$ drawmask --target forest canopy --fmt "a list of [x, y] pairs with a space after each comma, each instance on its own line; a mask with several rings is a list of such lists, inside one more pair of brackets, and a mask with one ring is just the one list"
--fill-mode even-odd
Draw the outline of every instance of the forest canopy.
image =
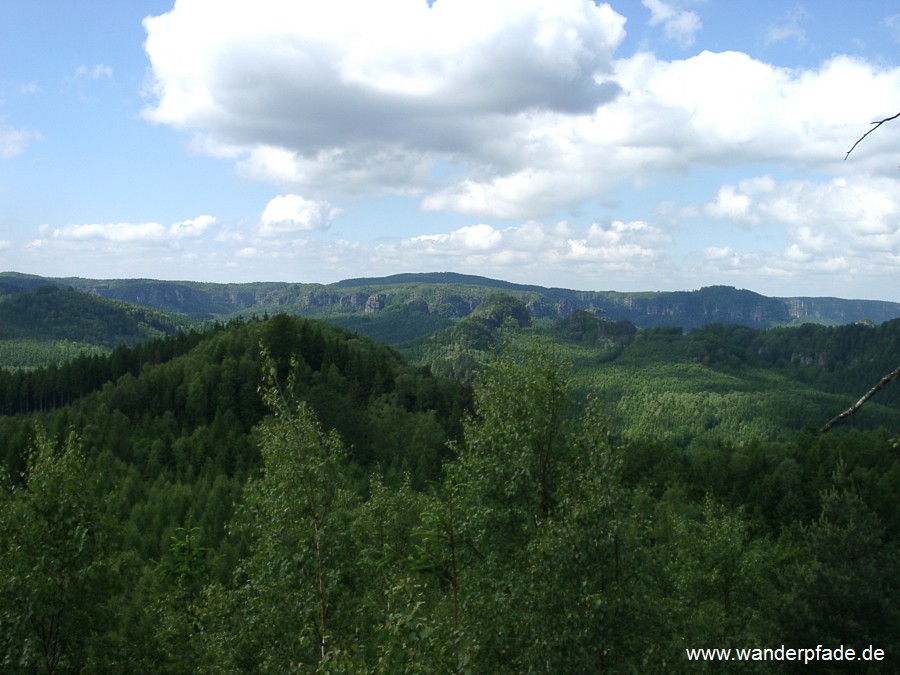
[[[804, 421], [811, 405], [790, 398], [817, 392], [815, 416], [828, 417], [896, 350], [898, 324], [761, 331], [720, 325], [693, 331], [643, 330], [581, 314], [537, 329], [518, 325], [518, 304], [499, 300], [475, 317], [489, 339], [467, 386], [405, 360], [394, 349], [327, 324], [282, 315], [166, 337], [48, 368], [2, 374], [0, 538], [0, 663], [6, 672], [226, 672], [299, 670], [303, 672], [696, 672], [684, 650], [719, 646], [847, 644], [897, 653], [900, 513], [896, 394], [886, 391], [871, 415], [823, 436]], [[466, 332], [450, 332], [427, 347], [447, 356], [473, 347]], [[791, 422], [773, 433], [732, 422], [768, 418]], [[795, 672], [791, 663], [765, 663], [759, 672]], [[892, 660], [871, 664], [872, 672], [893, 672]]]

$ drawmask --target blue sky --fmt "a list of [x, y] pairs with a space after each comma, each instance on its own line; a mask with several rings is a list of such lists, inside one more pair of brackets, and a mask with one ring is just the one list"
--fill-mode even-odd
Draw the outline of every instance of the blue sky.
[[827, 295], [900, 301], [900, 120], [881, 126], [844, 161], [845, 153], [871, 122], [900, 112], [900, 9], [892, 2], [806, 2], [715, 0], [633, 0], [598, 5], [588, 0], [435, 0], [336, 0], [324, 4], [287, 0], [31, 1], [0, 7], [0, 269], [54, 276], [316, 282], [417, 271], [460, 271], [520, 282], [589, 290], [679, 290], [723, 283], [771, 295]]

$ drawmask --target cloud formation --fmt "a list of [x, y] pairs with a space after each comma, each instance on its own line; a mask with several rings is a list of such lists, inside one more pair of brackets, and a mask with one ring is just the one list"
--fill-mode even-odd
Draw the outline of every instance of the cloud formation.
[[410, 269], [449, 269], [497, 276], [524, 282], [552, 284], [552, 279], [573, 281], [577, 279], [605, 280], [608, 284], [614, 273], [616, 281], [622, 281], [647, 263], [665, 263], [665, 248], [671, 243], [671, 236], [661, 228], [642, 221], [627, 222], [617, 221], [594, 223], [586, 228], [564, 221], [549, 225], [536, 220], [500, 229], [484, 224], [466, 226], [444, 233], [418, 236], [376, 246], [366, 264], [389, 268], [401, 264]]
[[327, 229], [331, 224], [332, 218], [336, 216], [340, 211], [326, 202], [307, 199], [295, 194], [278, 195], [269, 201], [262, 214], [259, 231], [262, 236], [275, 236], [292, 233]]
[[[517, 0], [436, 2], [431, 8], [419, 0], [373, 3], [368, 0], [339, 0], [329, 4], [287, 3], [265, 0], [253, 4], [207, 0], [180, 0], [169, 13], [144, 20], [152, 75], [146, 118], [192, 132], [199, 150], [235, 161], [245, 175], [281, 184], [304, 194], [367, 195], [389, 192], [420, 197], [422, 209], [513, 219], [544, 217], [617, 189], [624, 178], [684, 171], [690, 167], [728, 167], [745, 161], [833, 169], [865, 122], [880, 112], [891, 112], [900, 83], [900, 68], [881, 67], [852, 57], [836, 56], [812, 70], [779, 68], [737, 52], [704, 52], [683, 60], [665, 61], [647, 52], [616, 60], [615, 53], [624, 38], [624, 19], [609, 7], [586, 0]], [[688, 43], [701, 24], [695, 14], [662, 0], [646, 0], [652, 22], [663, 26], [672, 38]], [[900, 146], [895, 140], [866, 150], [881, 160]]]
[[662, 25], [667, 39], [674, 41], [684, 48], [694, 44], [696, 33], [703, 27], [698, 15], [692, 11], [680, 9], [672, 3], [661, 0], [642, 0], [642, 4], [651, 11], [651, 17], [649, 22], [651, 26]]
[[58, 228], [51, 228], [46, 225], [40, 227], [41, 238], [32, 244], [49, 241], [62, 242], [73, 245], [86, 244], [92, 246], [96, 245], [119, 244], [141, 245], [162, 243], [177, 246], [181, 240], [198, 239], [218, 223], [213, 216], [202, 215], [195, 218], [179, 221], [167, 227], [157, 222], [131, 223], [130, 222], [73, 224]]
[[367, 193], [381, 191], [420, 193], [446, 187], [430, 171], [441, 160], [467, 167], [466, 179], [488, 184], [497, 177], [517, 175], [556, 150], [558, 141], [545, 133], [561, 118], [591, 114], [621, 92], [612, 78], [613, 54], [623, 38], [624, 19], [607, 6], [583, 0], [544, 3], [537, 0], [499, 0], [487, 4], [473, 0], [436, 3], [431, 9], [422, 0], [381, 3], [351, 0], [315, 5], [264, 0], [256, 4], [187, 0], [165, 15], [146, 19], [146, 49], [152, 65], [152, 102], [145, 111], [146, 118], [196, 132], [196, 146], [210, 153], [236, 159], [247, 174], [309, 189]]
[[769, 26], [766, 32], [766, 43], [769, 44], [789, 40], [793, 40], [802, 45], [806, 44], [807, 40], [806, 30], [801, 26], [809, 17], [808, 13], [801, 5], [792, 9], [785, 14], [776, 22]]
[[85, 78], [93, 80], [108, 79], [112, 79], [113, 75], [112, 67], [105, 64], [96, 64], [91, 67], [82, 64], [76, 69], [75, 74], [76, 78]]
[[36, 132], [25, 129], [14, 128], [0, 123], [0, 159], [9, 159], [21, 154], [25, 149], [29, 143], [35, 140], [40, 140], [41, 136]]
[[722, 187], [714, 200], [701, 208], [703, 214], [763, 231], [778, 227], [788, 242], [782, 252], [765, 255], [740, 255], [729, 247], [707, 247], [704, 253], [710, 263], [723, 264], [721, 269], [744, 274], [748, 278], [762, 270], [784, 275], [814, 272], [841, 272], [850, 286], [854, 277], [875, 274], [891, 274], [900, 259], [900, 188], [896, 180], [878, 177], [836, 178], [826, 182], [796, 180], [777, 182], [767, 175]]
[[891, 33], [894, 40], [900, 43], [900, 13], [886, 16], [882, 21], [882, 25], [886, 27]]
[[[730, 278], [757, 287], [760, 277], [789, 278], [810, 271], [837, 279], [898, 265], [900, 195], [894, 185], [900, 134], [886, 126], [842, 161], [851, 143], [868, 129], [867, 123], [896, 113], [900, 68], [839, 53], [808, 67], [781, 67], [738, 51], [703, 51], [673, 60], [645, 50], [621, 56], [626, 20], [609, 6], [586, 0], [495, 0], [438, 0], [430, 9], [424, 0], [341, 0], [316, 4], [261, 0], [252, 6], [233, 0], [179, 0], [170, 12], [145, 20], [150, 68], [144, 117], [190, 134], [194, 150], [233, 162], [241, 175], [274, 184], [278, 193], [249, 227], [205, 229], [199, 224], [133, 230], [159, 246], [214, 241], [220, 262], [266, 271], [271, 260], [291, 260], [291, 270], [330, 268], [328, 274], [450, 268], [532, 280], [624, 287], [631, 273], [685, 287], [695, 265], [709, 279]], [[385, 194], [415, 199], [422, 211], [453, 213], [454, 223], [387, 233], [376, 243], [325, 238], [340, 210]], [[651, 26], [682, 49], [706, 38], [700, 16], [681, 0], [642, 0]], [[706, 186], [680, 201], [638, 209], [618, 191], [640, 191], [689, 175], [702, 174]], [[804, 41], [806, 14], [795, 9], [757, 32], [757, 45]], [[85, 241], [109, 240], [112, 231], [97, 226], [80, 231]], [[73, 242], [78, 231], [63, 228], [57, 239]], [[815, 178], [788, 180], [812, 169]], [[428, 214], [423, 222], [445, 222]]]
[[209, 215], [202, 215], [195, 218], [177, 222], [171, 225], [168, 232], [169, 238], [174, 240], [199, 238], [217, 224], [216, 218]]

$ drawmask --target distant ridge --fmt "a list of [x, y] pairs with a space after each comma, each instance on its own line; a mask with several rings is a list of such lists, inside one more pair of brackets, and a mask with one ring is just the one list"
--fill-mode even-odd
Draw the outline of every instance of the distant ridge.
[[510, 290], [516, 290], [538, 292], [546, 291], [551, 289], [535, 285], [526, 285], [474, 275], [451, 272], [434, 272], [430, 273], [402, 273], [381, 277], [355, 278], [339, 281], [329, 285], [336, 287], [354, 287], [378, 285], [417, 284], [463, 284]]
[[[22, 292], [51, 284], [168, 312], [179, 312], [197, 319], [227, 320], [231, 317], [283, 313], [322, 318], [367, 333], [381, 333], [373, 328], [379, 322], [384, 325], [413, 324], [420, 326], [407, 334], [420, 333], [469, 315], [488, 295], [506, 293], [525, 303], [532, 318], [561, 318], [579, 309], [607, 319], [632, 321], [637, 327], [674, 326], [691, 329], [710, 323], [735, 324], [761, 328], [809, 322], [836, 325], [864, 321], [878, 324], [900, 317], [900, 303], [827, 297], [767, 297], [752, 291], [725, 286], [708, 286], [698, 290], [655, 292], [585, 291], [522, 284], [454, 272], [404, 273], [387, 276], [347, 279], [332, 284], [275, 282], [219, 283], [141, 279], [118, 279], [48, 278], [9, 272], [0, 274], [0, 295]], [[404, 332], [391, 329], [390, 334], [395, 337]]]

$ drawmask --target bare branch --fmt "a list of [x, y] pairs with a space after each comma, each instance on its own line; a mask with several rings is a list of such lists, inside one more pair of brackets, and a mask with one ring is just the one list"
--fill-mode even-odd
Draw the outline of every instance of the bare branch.
[[900, 112], [890, 117], [888, 117], [879, 121], [872, 122], [873, 127], [859, 138], [845, 155], [845, 161], [857, 146], [863, 140], [871, 133], [885, 123], [900, 118]]
[[820, 433], [824, 433], [837, 423], [855, 413], [876, 393], [893, 380], [900, 377], [900, 367], [885, 376], [873, 387], [854, 405], [829, 421], [820, 429]]

